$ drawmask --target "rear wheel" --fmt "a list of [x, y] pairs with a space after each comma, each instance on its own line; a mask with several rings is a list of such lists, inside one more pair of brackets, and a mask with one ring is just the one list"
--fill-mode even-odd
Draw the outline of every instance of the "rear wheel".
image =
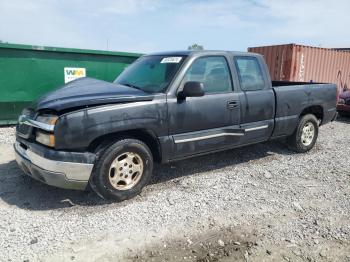
[[293, 134], [287, 139], [288, 143], [292, 150], [302, 153], [311, 150], [314, 146], [316, 142], [318, 136], [318, 132], [319, 128], [317, 119], [314, 115], [310, 114], [307, 114], [300, 119], [297, 127]]
[[152, 176], [153, 164], [153, 158], [150, 149], [141, 141], [134, 139], [123, 139], [113, 144], [103, 151], [96, 164], [90, 182], [92, 188], [98, 195], [106, 199], [125, 200], [133, 197], [140, 193], [142, 189], [148, 182]]

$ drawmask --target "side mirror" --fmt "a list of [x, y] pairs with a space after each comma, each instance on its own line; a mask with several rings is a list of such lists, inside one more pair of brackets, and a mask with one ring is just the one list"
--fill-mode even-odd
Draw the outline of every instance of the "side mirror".
[[183, 89], [178, 95], [180, 98], [193, 97], [197, 97], [204, 96], [204, 90], [203, 83], [194, 81], [188, 81], [190, 82], [186, 82]]

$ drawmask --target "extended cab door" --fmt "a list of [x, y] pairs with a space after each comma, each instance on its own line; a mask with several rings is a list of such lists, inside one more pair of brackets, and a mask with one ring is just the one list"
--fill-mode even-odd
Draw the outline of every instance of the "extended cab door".
[[240, 93], [241, 107], [241, 121], [240, 126], [245, 132], [245, 134], [241, 141], [243, 145], [268, 140], [272, 133], [274, 125], [275, 105], [275, 95], [271, 85], [270, 77], [268, 76], [267, 67], [266, 67], [262, 57], [248, 55], [246, 56], [235, 56], [233, 58], [241, 91]]
[[178, 88], [179, 91], [187, 81], [193, 81], [202, 82], [204, 86], [205, 95], [201, 97], [188, 97], [184, 99], [177, 98], [175, 94], [173, 97], [168, 97], [168, 106], [169, 134], [173, 140], [173, 158], [179, 158], [196, 154], [220, 149], [238, 144], [242, 133], [239, 128], [240, 108], [238, 95], [233, 92], [232, 81], [227, 58], [224, 56], [206, 56], [196, 58], [192, 63], [186, 72]]

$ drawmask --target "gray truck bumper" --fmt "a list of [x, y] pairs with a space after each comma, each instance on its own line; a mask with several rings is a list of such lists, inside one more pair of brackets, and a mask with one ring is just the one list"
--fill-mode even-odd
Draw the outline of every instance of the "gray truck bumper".
[[16, 160], [18, 164], [25, 173], [33, 178], [49, 185], [67, 189], [71, 189], [84, 190], [88, 183], [93, 167], [93, 163], [84, 163], [60, 161], [46, 158], [36, 153], [28, 147], [21, 145], [17, 140], [14, 145]]

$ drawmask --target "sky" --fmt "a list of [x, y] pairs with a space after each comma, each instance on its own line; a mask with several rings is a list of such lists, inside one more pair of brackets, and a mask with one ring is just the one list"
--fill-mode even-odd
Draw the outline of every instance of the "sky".
[[0, 40], [11, 43], [50, 46], [146, 53], [169, 50], [182, 50], [195, 43], [202, 45], [209, 50], [223, 50], [246, 51], [248, 47], [293, 43], [325, 47], [350, 47], [350, 0], [220, 0], [211, 1], [207, 0], [98, 0], [0, 0]]

